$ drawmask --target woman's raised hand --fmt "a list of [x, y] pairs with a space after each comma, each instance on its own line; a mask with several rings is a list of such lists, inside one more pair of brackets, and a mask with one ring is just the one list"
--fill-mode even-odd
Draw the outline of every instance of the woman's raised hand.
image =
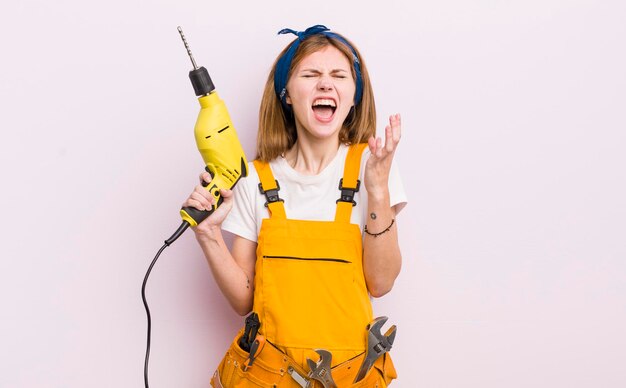
[[401, 118], [400, 114], [394, 114], [389, 117], [389, 124], [385, 128], [385, 142], [380, 138], [371, 137], [368, 141], [369, 148], [372, 154], [367, 161], [365, 168], [364, 179], [367, 191], [371, 195], [382, 195], [388, 191], [388, 179], [394, 154], [400, 140], [401, 134]]

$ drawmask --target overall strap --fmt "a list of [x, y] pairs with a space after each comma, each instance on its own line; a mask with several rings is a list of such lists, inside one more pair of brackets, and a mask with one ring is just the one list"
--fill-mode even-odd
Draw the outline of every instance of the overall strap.
[[280, 187], [271, 170], [269, 163], [256, 160], [254, 160], [253, 163], [260, 179], [259, 188], [261, 194], [265, 195], [267, 201], [264, 205], [269, 209], [270, 218], [275, 218], [286, 219], [286, 214], [284, 208], [283, 201], [278, 194]]
[[360, 190], [360, 180], [358, 179], [360, 171], [361, 157], [364, 150], [367, 147], [367, 143], [358, 143], [350, 146], [346, 158], [343, 176], [339, 183], [339, 189], [341, 193], [340, 197], [337, 201], [337, 205], [335, 217], [335, 221], [350, 223], [352, 208], [357, 204], [354, 200], [354, 194]]

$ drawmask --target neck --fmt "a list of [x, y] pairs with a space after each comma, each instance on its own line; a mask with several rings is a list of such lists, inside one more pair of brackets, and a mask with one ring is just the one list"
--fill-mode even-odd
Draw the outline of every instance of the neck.
[[314, 143], [299, 137], [293, 147], [285, 153], [285, 158], [289, 165], [298, 172], [307, 175], [318, 175], [333, 160], [337, 153], [339, 148], [339, 142], [338, 138], [334, 137], [322, 140], [317, 139]]

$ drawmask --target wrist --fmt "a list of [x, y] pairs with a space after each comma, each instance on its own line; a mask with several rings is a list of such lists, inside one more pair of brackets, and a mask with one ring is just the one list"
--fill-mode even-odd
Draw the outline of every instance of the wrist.
[[389, 197], [390, 197], [388, 188], [384, 187], [386, 188], [368, 190], [368, 202], [371, 203], [382, 203], [389, 202]]
[[395, 218], [392, 218], [390, 223], [386, 228], [379, 232], [373, 232], [369, 230], [367, 224], [365, 225], [364, 229], [364, 233], [371, 236], [376, 237], [380, 236], [390, 231], [395, 222]]
[[213, 225], [209, 226], [202, 226], [198, 226], [193, 229], [195, 233], [196, 239], [201, 243], [211, 244], [212, 243], [218, 243], [222, 238], [221, 227]]

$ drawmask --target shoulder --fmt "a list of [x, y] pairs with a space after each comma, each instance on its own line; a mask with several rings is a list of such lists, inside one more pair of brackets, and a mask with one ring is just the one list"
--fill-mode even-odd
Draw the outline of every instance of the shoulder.
[[249, 193], [253, 192], [258, 186], [259, 181], [259, 176], [255, 167], [253, 161], [248, 162], [246, 176], [241, 178], [236, 187], [241, 187], [241, 190], [245, 191]]
[[364, 149], [363, 150], [361, 155], [360, 172], [360, 176], [363, 176], [365, 169], [365, 168], [367, 161], [371, 155], [371, 152], [368, 145], [366, 144]]

